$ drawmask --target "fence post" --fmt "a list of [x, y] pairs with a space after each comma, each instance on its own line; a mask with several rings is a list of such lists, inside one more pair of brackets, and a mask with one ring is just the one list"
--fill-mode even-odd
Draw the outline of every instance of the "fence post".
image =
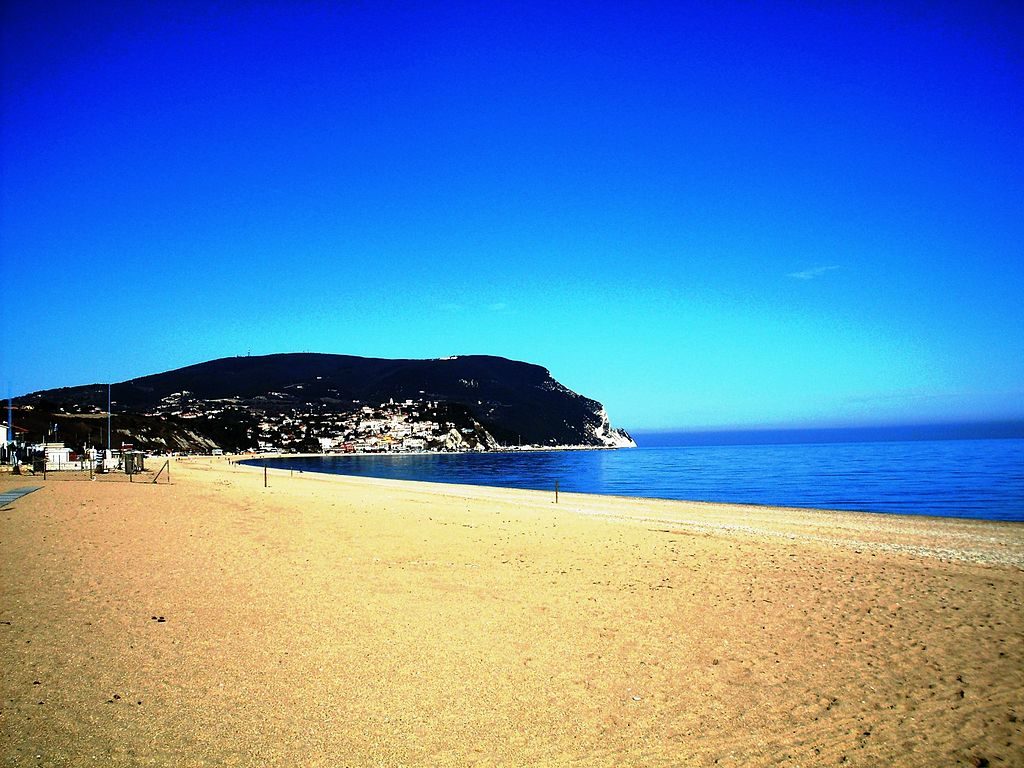
[[160, 476], [166, 468], [168, 475], [168, 485], [170, 482], [170, 461], [169, 459], [165, 461], [165, 465], [160, 469], [152, 481], [152, 484], [156, 484]]

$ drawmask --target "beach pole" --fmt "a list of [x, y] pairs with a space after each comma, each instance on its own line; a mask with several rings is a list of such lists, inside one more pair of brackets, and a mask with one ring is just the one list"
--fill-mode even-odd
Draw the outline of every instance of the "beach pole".
[[267, 466], [266, 462], [264, 460], [264, 488], [268, 487]]
[[557, 479], [555, 482], [555, 503], [557, 504], [559, 501], [559, 482]]

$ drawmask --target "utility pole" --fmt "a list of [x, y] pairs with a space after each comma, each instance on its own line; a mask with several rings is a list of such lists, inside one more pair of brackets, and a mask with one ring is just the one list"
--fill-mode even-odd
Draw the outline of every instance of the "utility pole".
[[14, 466], [13, 452], [14, 450], [14, 436], [13, 413], [12, 398], [10, 392], [10, 383], [8, 383], [8, 402], [7, 437], [8, 445], [4, 447], [8, 450], [8, 461]]

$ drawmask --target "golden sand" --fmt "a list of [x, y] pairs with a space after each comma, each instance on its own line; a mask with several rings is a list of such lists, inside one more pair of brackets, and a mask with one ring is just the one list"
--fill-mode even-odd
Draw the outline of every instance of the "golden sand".
[[123, 476], [99, 481], [0, 477], [0, 492], [21, 485], [45, 485], [0, 511], [0, 762], [6, 766], [667, 765], [1024, 765], [1024, 525], [624, 499], [542, 493], [271, 472], [265, 489], [262, 472], [208, 459], [173, 463], [172, 484], [127, 483]]

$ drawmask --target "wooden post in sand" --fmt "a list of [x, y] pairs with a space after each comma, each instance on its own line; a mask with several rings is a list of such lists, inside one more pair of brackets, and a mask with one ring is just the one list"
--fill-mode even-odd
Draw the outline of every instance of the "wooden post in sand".
[[170, 483], [170, 459], [168, 459], [163, 467], [159, 470], [157, 474], [152, 481], [153, 484], [156, 484], [158, 479], [166, 468], [168, 475], [168, 483]]
[[559, 491], [559, 482], [557, 479], [555, 482], [555, 501], [556, 505], [558, 503]]
[[264, 461], [264, 488], [268, 487], [267, 466], [266, 461]]

